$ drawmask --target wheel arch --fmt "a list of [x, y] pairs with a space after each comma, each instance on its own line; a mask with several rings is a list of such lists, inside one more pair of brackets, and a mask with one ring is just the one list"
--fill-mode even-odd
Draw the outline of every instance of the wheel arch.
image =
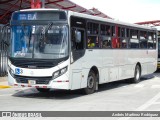
[[97, 80], [98, 84], [99, 82], [99, 72], [98, 67], [94, 66], [92, 66], [90, 70], [91, 72], [91, 70], [95, 73]]
[[137, 62], [136, 67], [138, 65], [140, 68], [140, 72], [142, 75], [142, 67], [140, 62]]

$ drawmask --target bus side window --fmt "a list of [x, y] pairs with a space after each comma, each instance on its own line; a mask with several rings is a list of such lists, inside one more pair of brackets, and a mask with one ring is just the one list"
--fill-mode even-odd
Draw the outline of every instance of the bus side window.
[[156, 33], [153, 33], [153, 36], [154, 44], [153, 48], [156, 49], [156, 43], [157, 45], [156, 37]]
[[75, 38], [75, 30], [76, 29], [72, 28], [71, 33], [71, 46], [73, 50], [76, 49]]
[[139, 35], [140, 41], [140, 48], [145, 49], [143, 48], [147, 48], [148, 36], [146, 31], [140, 31], [140, 37]]
[[[81, 30], [72, 29], [72, 35], [71, 42], [72, 40], [71, 45], [73, 50], [79, 50], [84, 49], [84, 32], [85, 31]], [[81, 37], [80, 36], [81, 40], [80, 41], [76, 41], [76, 31], [78, 31], [80, 33]]]
[[134, 48], [138, 49], [139, 47], [139, 43], [138, 34], [138, 30], [131, 29], [130, 32], [130, 48]]
[[148, 34], [148, 47], [149, 49], [153, 49], [154, 47], [154, 43], [153, 34], [154, 33], [150, 32]]
[[119, 37], [120, 35], [119, 31], [119, 27], [115, 26], [112, 26], [112, 48], [120, 48], [120, 41]]

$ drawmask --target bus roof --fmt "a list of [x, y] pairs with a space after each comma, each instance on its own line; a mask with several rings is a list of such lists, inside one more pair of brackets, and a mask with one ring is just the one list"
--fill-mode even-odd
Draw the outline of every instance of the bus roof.
[[138, 28], [147, 29], [152, 30], [156, 30], [158, 29], [147, 26], [140, 25], [132, 23], [128, 23], [117, 20], [109, 19], [96, 16], [84, 14], [71, 11], [68, 12], [70, 12], [70, 16], [71, 15], [79, 17], [86, 18], [92, 20], [100, 21], [105, 22], [116, 24], [124, 26], [128, 26]]
[[[29, 9], [19, 10], [22, 11], [63, 11], [68, 12], [69, 15], [72, 16], [80, 17], [92, 20], [100, 21], [105, 22], [116, 24], [124, 26], [128, 26], [132, 27], [145, 29], [152, 30], [156, 30], [158, 29], [147, 26], [140, 25], [136, 24], [128, 23], [117, 20], [109, 19], [96, 16], [85, 14], [71, 11], [59, 9], [46, 8], [43, 8], [39, 9]], [[15, 11], [18, 12], [20, 11]]]

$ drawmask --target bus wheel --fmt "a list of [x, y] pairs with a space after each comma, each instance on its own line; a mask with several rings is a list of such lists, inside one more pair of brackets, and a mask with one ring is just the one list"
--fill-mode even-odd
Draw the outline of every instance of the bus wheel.
[[49, 92], [50, 89], [48, 88], [35, 88], [40, 92], [46, 93], [44, 92]]
[[141, 69], [139, 65], [136, 65], [134, 74], [134, 78], [131, 79], [132, 84], [133, 83], [137, 83], [140, 82], [141, 74]]
[[87, 80], [87, 86], [88, 87], [84, 88], [84, 93], [86, 94], [90, 94], [94, 93], [94, 92], [96, 89], [96, 77], [95, 73], [91, 70], [89, 73]]

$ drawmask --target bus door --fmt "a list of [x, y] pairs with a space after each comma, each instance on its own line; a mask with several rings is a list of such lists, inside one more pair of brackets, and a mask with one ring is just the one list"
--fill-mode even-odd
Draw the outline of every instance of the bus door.
[[84, 54], [84, 30], [82, 29], [78, 29], [72, 28], [72, 32], [71, 43], [72, 56], [70, 57], [72, 57], [71, 62], [72, 63], [80, 59]]
[[71, 61], [72, 77], [72, 89], [81, 88], [82, 72], [82, 66], [83, 58], [82, 58], [85, 52], [84, 45], [85, 45], [84, 42], [85, 44], [84, 40], [85, 33], [84, 31], [86, 30], [79, 28], [72, 28], [71, 31]]

